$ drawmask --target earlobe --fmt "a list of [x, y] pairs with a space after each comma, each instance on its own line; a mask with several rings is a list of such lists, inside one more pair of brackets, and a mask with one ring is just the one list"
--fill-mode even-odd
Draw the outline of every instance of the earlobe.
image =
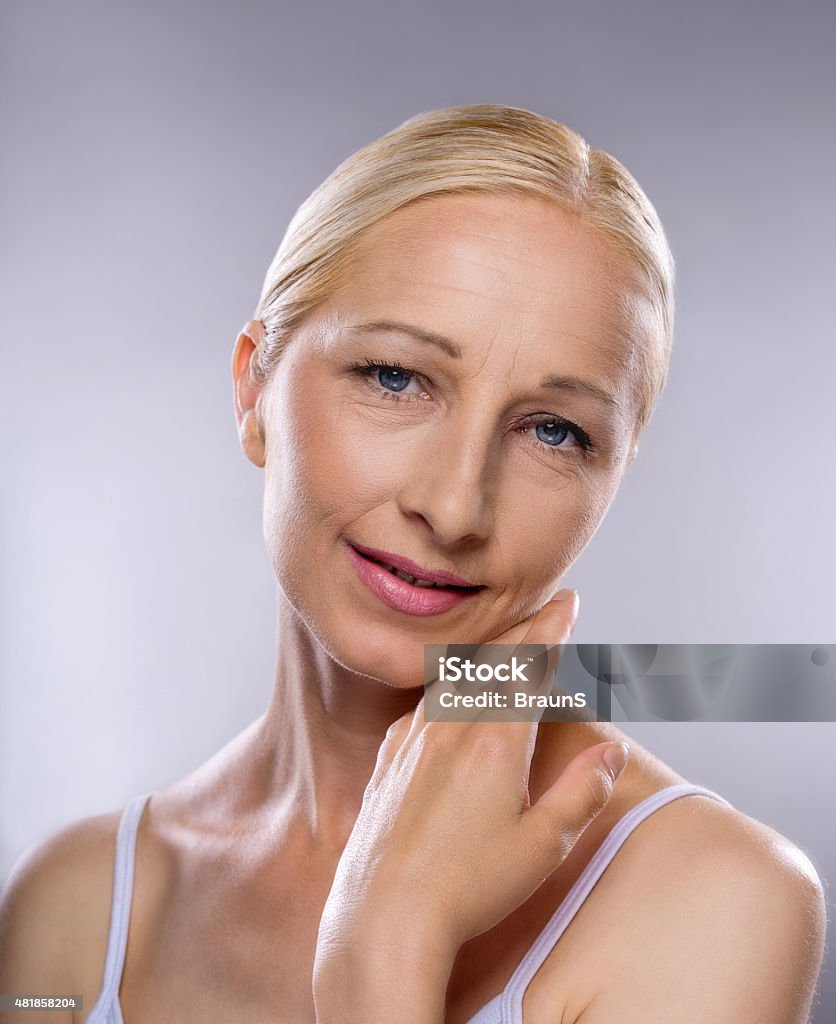
[[251, 462], [259, 468], [264, 468], [265, 462], [265, 454], [264, 435], [257, 414], [255, 410], [249, 410], [244, 415], [240, 423], [239, 432], [239, 438], [243, 451]]
[[232, 357], [233, 388], [234, 406], [240, 442], [247, 457], [257, 466], [263, 467], [265, 462], [264, 436], [260, 421], [259, 406], [260, 389], [250, 384], [249, 367], [253, 354], [264, 337], [264, 324], [259, 320], [251, 320], [243, 327], [236, 340]]

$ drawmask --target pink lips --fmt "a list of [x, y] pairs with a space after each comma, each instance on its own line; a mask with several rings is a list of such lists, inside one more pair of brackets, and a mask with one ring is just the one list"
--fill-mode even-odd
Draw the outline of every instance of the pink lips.
[[[440, 614], [457, 606], [480, 592], [481, 587], [470, 590], [454, 590], [435, 588], [418, 587], [395, 575], [383, 566], [367, 558], [350, 544], [346, 543], [347, 554], [362, 582], [385, 604], [393, 609], [413, 615], [426, 616]], [[471, 586], [467, 582], [449, 573], [425, 570], [403, 557], [375, 553], [376, 549], [362, 548], [363, 552], [370, 552], [372, 557], [379, 557], [410, 575], [457, 586]]]
[[477, 586], [469, 581], [443, 570], [426, 569], [404, 556], [398, 555], [381, 550], [357, 544], [352, 544], [355, 549], [374, 560], [385, 563], [401, 570], [411, 576], [443, 585], [451, 585], [465, 587]]

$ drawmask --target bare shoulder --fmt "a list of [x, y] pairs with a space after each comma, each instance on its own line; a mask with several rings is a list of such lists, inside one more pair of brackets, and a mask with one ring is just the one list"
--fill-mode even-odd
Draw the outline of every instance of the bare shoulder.
[[[624, 1024], [665, 1020], [669, 1024], [692, 1024], [715, 1019], [734, 1024], [757, 1020], [762, 1024], [804, 1024], [808, 1019], [823, 956], [827, 920], [824, 888], [813, 863], [796, 844], [769, 826], [707, 796], [691, 795], [659, 807], [630, 834], [571, 925], [576, 932], [570, 948], [572, 977], [578, 979], [568, 1020], [580, 1024], [607, 1024], [616, 1018]], [[549, 1021], [548, 1005], [556, 991], [559, 945], [544, 964], [528, 1024]]]
[[[83, 995], [85, 1008], [90, 1008], [101, 984], [109, 925], [116, 837], [121, 814], [120, 810], [82, 819], [65, 827], [25, 851], [15, 863], [0, 895], [0, 992], [47, 992]], [[50, 1012], [50, 1020], [57, 1024], [62, 1015]], [[31, 1011], [26, 1019], [35, 1024]]]

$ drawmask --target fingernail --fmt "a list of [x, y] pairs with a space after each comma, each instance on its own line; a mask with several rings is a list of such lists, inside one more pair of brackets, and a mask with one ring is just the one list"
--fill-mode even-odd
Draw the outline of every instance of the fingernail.
[[610, 745], [603, 753], [603, 759], [612, 774], [614, 780], [617, 779], [625, 767], [629, 756], [629, 745], [623, 741], [619, 741]]
[[566, 601], [577, 597], [577, 592], [571, 588], [564, 588], [557, 592], [551, 599], [552, 602]]

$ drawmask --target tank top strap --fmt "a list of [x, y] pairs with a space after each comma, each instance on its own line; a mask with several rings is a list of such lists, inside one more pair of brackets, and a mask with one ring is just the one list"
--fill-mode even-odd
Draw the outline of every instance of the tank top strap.
[[110, 923], [107, 952], [101, 993], [103, 998], [118, 992], [125, 957], [132, 899], [136, 841], [141, 816], [148, 800], [153, 794], [149, 792], [135, 797], [125, 807], [118, 828], [116, 843]]
[[639, 803], [618, 821], [595, 853], [535, 941], [520, 962], [499, 998], [500, 1018], [503, 1024], [522, 1024], [522, 1003], [526, 988], [604, 871], [626, 839], [639, 824], [657, 809], [681, 797], [692, 795], [705, 795], [732, 807], [726, 799], [708, 788], [696, 784], [682, 783], [664, 788]]

